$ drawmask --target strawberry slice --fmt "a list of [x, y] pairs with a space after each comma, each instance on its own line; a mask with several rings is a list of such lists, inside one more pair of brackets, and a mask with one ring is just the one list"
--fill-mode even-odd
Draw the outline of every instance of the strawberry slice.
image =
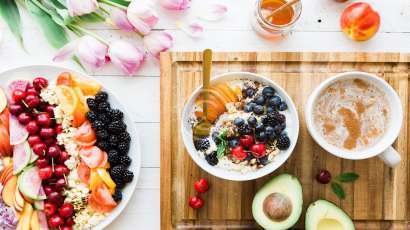
[[92, 169], [98, 167], [104, 159], [104, 155], [102, 150], [95, 146], [90, 146], [88, 147], [82, 147], [79, 152], [81, 158], [88, 167]]
[[82, 161], [81, 161], [79, 165], [77, 167], [77, 173], [79, 177], [85, 184], [89, 184], [90, 178], [90, 171], [91, 171], [89, 167]]
[[86, 121], [79, 127], [74, 137], [78, 144], [82, 146], [91, 146], [95, 144], [96, 142], [96, 135], [94, 131], [91, 126], [90, 122]]

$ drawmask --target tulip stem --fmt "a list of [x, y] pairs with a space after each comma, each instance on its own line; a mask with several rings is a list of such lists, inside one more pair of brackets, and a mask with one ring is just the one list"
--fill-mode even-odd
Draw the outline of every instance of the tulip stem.
[[90, 35], [91, 36], [95, 38], [101, 42], [107, 45], [109, 45], [109, 44], [105, 39], [98, 35], [92, 32], [77, 25], [71, 25], [72, 28], [84, 34]]
[[105, 4], [119, 8], [125, 10], [127, 10], [127, 7], [117, 3], [113, 2], [109, 0], [99, 0], [99, 2], [105, 3]]

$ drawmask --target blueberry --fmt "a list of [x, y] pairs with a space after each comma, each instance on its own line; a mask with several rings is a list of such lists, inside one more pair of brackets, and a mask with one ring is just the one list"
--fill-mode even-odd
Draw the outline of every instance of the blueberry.
[[253, 108], [250, 104], [246, 104], [244, 107], [244, 111], [249, 113], [250, 112], [254, 111], [253, 110]]
[[269, 99], [268, 104], [268, 105], [273, 106], [278, 106], [281, 102], [281, 98], [278, 96], [273, 96], [273, 97]]
[[267, 112], [269, 114], [274, 112], [276, 110], [272, 107], [267, 107], [266, 113]]
[[278, 108], [279, 111], [283, 111], [287, 109], [288, 107], [286, 103], [285, 102], [281, 102], [278, 107]]
[[244, 92], [245, 96], [246, 97], [250, 97], [254, 96], [254, 95], [256, 92], [256, 90], [252, 88], [247, 88], [247, 90], [246, 88]]
[[234, 124], [237, 126], [242, 126], [245, 122], [246, 121], [242, 118], [238, 117], [234, 119]]
[[258, 162], [261, 164], [266, 165], [268, 162], [268, 156], [266, 155], [258, 159]]
[[264, 105], [265, 103], [265, 98], [262, 96], [260, 96], [255, 99], [255, 103], [258, 105]]
[[265, 128], [265, 132], [267, 136], [271, 136], [274, 135], [275, 131], [273, 127], [269, 126], [268, 126], [266, 127]]
[[245, 160], [249, 161], [253, 159], [255, 157], [250, 153], [248, 153], [246, 159]]
[[257, 104], [256, 103], [252, 101], [252, 102], [249, 103], [249, 104], [252, 108], [253, 109]]
[[256, 131], [259, 132], [266, 130], [265, 129], [264, 125], [262, 124], [257, 124], [255, 128]]
[[253, 109], [253, 112], [258, 115], [262, 115], [264, 112], [264, 106], [260, 105], [256, 105]]
[[256, 134], [256, 139], [261, 142], [264, 142], [266, 139], [267, 138], [265, 132], [260, 132]]
[[247, 121], [248, 121], [248, 123], [251, 127], [255, 127], [257, 124], [257, 120], [254, 116], [250, 116], [252, 117], [249, 117]]
[[279, 135], [279, 134], [283, 133], [282, 132], [286, 127], [286, 125], [279, 124], [275, 126], [274, 129], [275, 134]]
[[267, 97], [268, 98], [273, 97], [273, 96], [275, 92], [274, 88], [269, 86], [270, 87], [265, 87], [262, 91], [263, 96]]
[[237, 138], [235, 138], [228, 141], [228, 143], [229, 147], [233, 148], [239, 145], [240, 142], [239, 141]]

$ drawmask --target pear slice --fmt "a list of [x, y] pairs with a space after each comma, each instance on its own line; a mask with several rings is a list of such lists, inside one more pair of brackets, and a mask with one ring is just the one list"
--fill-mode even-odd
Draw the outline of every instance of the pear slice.
[[0, 113], [2, 113], [7, 106], [7, 99], [5, 94], [2, 88], [0, 88]]

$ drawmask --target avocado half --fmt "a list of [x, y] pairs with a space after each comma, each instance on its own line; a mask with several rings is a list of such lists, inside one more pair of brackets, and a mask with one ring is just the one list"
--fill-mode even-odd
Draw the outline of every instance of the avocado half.
[[311, 204], [308, 208], [306, 213], [305, 224], [306, 230], [355, 230], [354, 224], [350, 217], [341, 209], [331, 202], [324, 200], [317, 200]]
[[302, 187], [298, 179], [294, 176], [287, 174], [282, 174], [273, 178], [260, 189], [259, 189], [254, 198], [252, 205], [252, 211], [254, 219], [259, 225], [265, 229], [279, 230], [291, 228], [298, 220], [301, 214], [303, 202]]

